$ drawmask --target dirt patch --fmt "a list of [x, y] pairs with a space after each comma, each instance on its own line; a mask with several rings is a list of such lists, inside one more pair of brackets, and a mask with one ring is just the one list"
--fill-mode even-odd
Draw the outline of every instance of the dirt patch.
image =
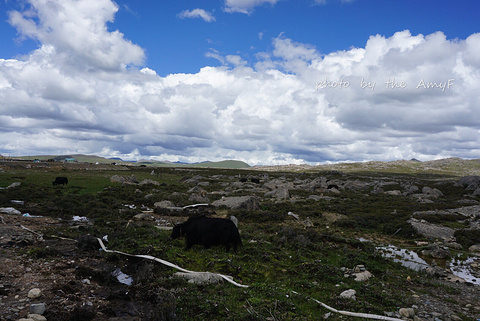
[[[64, 239], [42, 234], [44, 229], [53, 225], [59, 227], [63, 224], [61, 221], [46, 217], [36, 218], [11, 215], [2, 215], [3, 220], [0, 224], [0, 303], [0, 320], [16, 320], [26, 317], [30, 311], [30, 305], [43, 302], [46, 307], [45, 317], [49, 320], [114, 320], [119, 317], [123, 320], [175, 320], [175, 298], [173, 293], [158, 286], [143, 288], [122, 284], [115, 277], [113, 272], [119, 268], [114, 264], [106, 261], [99, 250], [80, 250], [76, 240]], [[35, 288], [41, 289], [41, 297], [34, 299], [28, 298], [28, 292]]]

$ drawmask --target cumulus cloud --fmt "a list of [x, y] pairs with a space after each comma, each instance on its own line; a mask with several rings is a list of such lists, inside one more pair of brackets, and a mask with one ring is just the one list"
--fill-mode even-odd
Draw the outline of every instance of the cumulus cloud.
[[22, 37], [36, 40], [49, 50], [55, 50], [56, 59], [66, 62], [82, 62], [86, 68], [90, 67], [106, 69], [114, 69], [123, 68], [129, 65], [141, 65], [144, 60], [144, 52], [142, 48], [125, 39], [123, 34], [117, 30], [109, 31], [106, 24], [113, 21], [114, 15], [118, 10], [118, 6], [110, 0], [85, 0], [79, 1], [67, 0], [63, 1], [53, 0], [30, 0], [30, 6], [23, 11], [12, 11], [8, 13], [10, 24], [16, 28]]
[[279, 0], [225, 0], [225, 11], [230, 13], [237, 12], [246, 14], [250, 14], [252, 13], [254, 8], [265, 4], [275, 5]]
[[178, 14], [178, 17], [182, 19], [189, 18], [200, 18], [207, 22], [214, 22], [215, 18], [212, 14], [208, 12], [203, 9], [195, 8], [197, 9], [189, 10], [185, 10]]
[[[38, 48], [23, 59], [0, 59], [0, 152], [14, 155], [80, 153], [129, 158], [151, 158], [174, 161], [198, 161], [234, 158], [253, 164], [278, 164], [307, 162], [381, 160], [405, 158], [429, 159], [452, 156], [480, 158], [480, 115], [479, 111], [480, 63], [477, 53], [480, 46], [480, 34], [473, 34], [465, 39], [450, 40], [441, 32], [425, 35], [412, 35], [407, 29], [390, 36], [372, 35], [363, 47], [321, 55], [313, 45], [300, 43], [281, 34], [272, 40], [272, 50], [258, 53], [252, 65], [239, 56], [211, 50], [210, 55], [224, 64], [219, 67], [204, 67], [199, 72], [190, 74], [171, 74], [163, 78], [147, 66], [136, 67], [144, 57], [143, 49], [124, 38], [119, 31], [109, 31], [106, 25], [118, 8], [110, 1], [93, 1], [97, 6], [97, 16], [92, 12], [89, 1], [48, 1], [32, 0], [28, 11], [10, 13], [10, 21], [23, 36], [34, 38], [41, 43]], [[60, 28], [74, 28], [71, 23], [84, 27], [79, 36], [85, 39], [82, 47], [73, 44], [52, 20], [58, 21]], [[104, 60], [104, 55], [111, 55], [111, 61]]]

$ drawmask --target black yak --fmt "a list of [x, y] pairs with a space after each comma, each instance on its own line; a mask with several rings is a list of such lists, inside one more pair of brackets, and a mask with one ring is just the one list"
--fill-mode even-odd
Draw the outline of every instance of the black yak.
[[68, 178], [66, 177], [56, 177], [55, 181], [52, 182], [52, 185], [67, 185], [68, 183]]
[[186, 222], [177, 225], [172, 229], [171, 239], [175, 239], [179, 237], [185, 236], [186, 240], [186, 250], [190, 249], [195, 244], [203, 245], [206, 250], [212, 246], [221, 245], [225, 246], [227, 253], [232, 245], [235, 252], [236, 252], [238, 246], [242, 244], [239, 232], [235, 224], [230, 219], [212, 218], [203, 215], [201, 216], [190, 217]]

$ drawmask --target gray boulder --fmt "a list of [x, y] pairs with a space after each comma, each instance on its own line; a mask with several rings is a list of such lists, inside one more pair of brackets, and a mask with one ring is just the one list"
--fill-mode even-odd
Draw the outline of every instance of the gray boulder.
[[280, 187], [266, 193], [265, 194], [266, 197], [270, 197], [275, 198], [279, 200], [283, 200], [288, 199], [290, 198], [289, 189], [286, 187]]
[[225, 206], [231, 209], [245, 209], [251, 211], [255, 210], [259, 208], [259, 203], [256, 197], [252, 196], [241, 196], [239, 197], [223, 197], [220, 199], [212, 203], [213, 206], [218, 207]]
[[350, 289], [342, 292], [339, 296], [339, 298], [346, 299], [356, 300], [356, 291], [352, 289]]
[[433, 188], [431, 188], [427, 186], [425, 186], [424, 188], [423, 186], [422, 192], [424, 195], [431, 196], [431, 197], [436, 199], [437, 198], [443, 196], [443, 194], [440, 190]]
[[38, 303], [36, 304], [31, 304], [30, 307], [30, 311], [32, 314], [36, 314], [43, 315], [46, 309], [45, 303]]
[[448, 248], [441, 247], [437, 245], [435, 245], [427, 249], [421, 251], [422, 255], [426, 256], [430, 256], [434, 258], [441, 259], [445, 259], [451, 256], [450, 252], [448, 249]]
[[267, 188], [271, 190], [274, 190], [281, 187], [292, 189], [294, 188], [294, 186], [293, 182], [288, 182], [284, 179], [280, 178], [266, 182], [263, 186], [265, 188]]
[[202, 194], [194, 193], [190, 195], [188, 200], [190, 201], [188, 202], [199, 203], [210, 203], [210, 200], [208, 196], [204, 194]]
[[154, 203], [154, 206], [158, 208], [168, 208], [175, 207], [175, 204], [173, 202], [166, 200], [163, 201]]
[[134, 175], [129, 176], [125, 176], [115, 175], [110, 178], [111, 182], [120, 183], [123, 185], [135, 185], [139, 183], [139, 182]]
[[138, 184], [140, 185], [154, 185], [158, 186], [161, 184], [157, 181], [156, 181], [149, 179], [145, 179]]
[[475, 244], [477, 245], [473, 245], [469, 247], [469, 251], [472, 252], [480, 253], [480, 244]]
[[413, 185], [407, 185], [406, 187], [405, 185], [405, 190], [404, 195], [408, 195], [416, 193], [420, 190], [419, 189], [417, 186]]
[[457, 183], [457, 185], [459, 185], [463, 187], [467, 190], [475, 190], [479, 188], [480, 188], [480, 176], [464, 176], [466, 177], [462, 177]]
[[397, 190], [391, 190], [393, 191], [388, 191], [384, 193], [390, 195], [394, 196], [398, 196], [402, 195], [401, 191]]
[[418, 233], [428, 238], [437, 239], [441, 239], [447, 241], [453, 239], [455, 230], [449, 227], [439, 226], [425, 222], [413, 218], [408, 221], [417, 232]]

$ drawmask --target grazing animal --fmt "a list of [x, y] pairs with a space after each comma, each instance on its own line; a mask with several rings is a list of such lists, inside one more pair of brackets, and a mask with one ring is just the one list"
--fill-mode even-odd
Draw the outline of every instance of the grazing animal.
[[171, 239], [174, 239], [185, 236], [186, 240], [186, 251], [196, 244], [203, 245], [206, 250], [212, 246], [221, 245], [225, 246], [227, 253], [232, 245], [235, 252], [236, 252], [238, 246], [242, 244], [239, 232], [234, 222], [228, 219], [218, 218], [212, 218], [202, 215], [200, 216], [191, 217], [185, 222], [177, 225], [172, 229]]
[[254, 183], [259, 184], [260, 183], [260, 179], [256, 178], [251, 178], [251, 182]]
[[67, 185], [68, 183], [68, 178], [66, 177], [56, 177], [56, 178], [52, 183], [52, 185]]

